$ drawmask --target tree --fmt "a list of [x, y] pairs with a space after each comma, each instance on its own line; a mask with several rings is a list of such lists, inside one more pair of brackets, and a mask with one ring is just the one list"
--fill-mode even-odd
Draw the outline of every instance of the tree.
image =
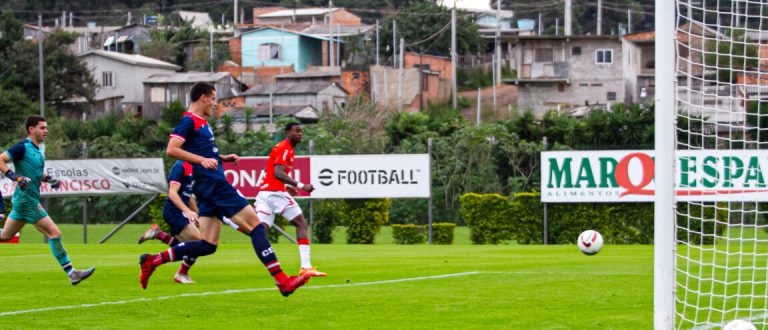
[[36, 106], [29, 100], [27, 95], [18, 88], [10, 89], [0, 88], [0, 108], [2, 112], [2, 120], [0, 120], [0, 146], [4, 145], [9, 142], [13, 141], [22, 136], [23, 129], [20, 128], [24, 120], [27, 115], [36, 113]]
[[[76, 40], [76, 35], [58, 30], [47, 36], [43, 43], [45, 86], [45, 99], [46, 103], [59, 104], [69, 98], [79, 96], [90, 99], [94, 96], [97, 85], [86, 65], [75, 55], [69, 50], [69, 46]], [[37, 41], [23, 40], [21, 32], [21, 22], [17, 21], [9, 13], [0, 14], [0, 30], [10, 32], [0, 39], [0, 64], [0, 87], [5, 89], [18, 88], [26, 94], [30, 100], [38, 100], [40, 91], [39, 87], [38, 50]]]
[[759, 64], [759, 45], [749, 40], [745, 30], [741, 29], [734, 29], [725, 34], [730, 38], [726, 40], [708, 40], [706, 43], [707, 52], [704, 57], [704, 61], [707, 66], [717, 68], [717, 79], [721, 82], [736, 82], [738, 73], [747, 71], [752, 72], [757, 71]]
[[[445, 55], [450, 54], [451, 40], [451, 33], [450, 29], [451, 13], [449, 9], [426, 1], [421, 1], [399, 11], [395, 15], [387, 17], [382, 24], [380, 32], [380, 48], [382, 52], [391, 52], [392, 32], [392, 21], [397, 20], [397, 32], [398, 44], [400, 38], [404, 38], [406, 44], [418, 42], [437, 34], [435, 38], [416, 46], [410, 47], [417, 52], [421, 47], [426, 52]], [[470, 20], [457, 14], [457, 52], [461, 54], [476, 53], [486, 48], [486, 43], [477, 31], [478, 27]]]

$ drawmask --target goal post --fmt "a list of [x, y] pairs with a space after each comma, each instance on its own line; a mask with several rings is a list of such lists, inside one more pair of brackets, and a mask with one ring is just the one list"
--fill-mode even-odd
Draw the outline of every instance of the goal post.
[[655, 0], [655, 135], [654, 252], [654, 329], [718, 329], [734, 319], [747, 320], [759, 328], [768, 328], [768, 151], [768, 70], [768, 2], [764, 0]]
[[656, 0], [655, 9], [655, 87], [655, 180], [656, 187], [654, 198], [654, 328], [658, 330], [663, 329], [673, 329], [675, 322], [675, 295], [674, 291], [675, 281], [675, 252], [674, 175], [675, 143], [670, 142], [675, 141], [676, 85], [675, 62], [676, 54], [675, 47], [676, 1]]

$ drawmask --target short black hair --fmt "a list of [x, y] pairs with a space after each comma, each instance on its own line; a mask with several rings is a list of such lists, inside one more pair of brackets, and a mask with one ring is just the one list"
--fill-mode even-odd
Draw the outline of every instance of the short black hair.
[[26, 118], [25, 123], [26, 132], [29, 133], [29, 128], [31, 127], [35, 127], [41, 122], [46, 122], [46, 120], [44, 117], [36, 115], [31, 115]]
[[214, 90], [215, 92], [215, 87], [211, 84], [207, 82], [196, 82], [192, 87], [190, 91], [190, 98], [192, 102], [198, 101], [202, 95], [210, 95]]
[[294, 122], [289, 122], [285, 127], [285, 132], [287, 132], [291, 130], [294, 126], [300, 126], [300, 123]]

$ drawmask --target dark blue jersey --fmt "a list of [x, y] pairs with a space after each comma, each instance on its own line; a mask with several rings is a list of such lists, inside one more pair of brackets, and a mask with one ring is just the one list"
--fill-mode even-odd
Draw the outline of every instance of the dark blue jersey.
[[180, 123], [175, 127], [170, 136], [179, 139], [183, 141], [182, 149], [193, 154], [206, 158], [216, 159], [219, 167], [215, 170], [207, 169], [198, 164], [192, 164], [193, 168], [193, 175], [196, 180], [201, 179], [226, 180], [224, 174], [221, 158], [216, 144], [213, 132], [206, 119], [195, 114], [187, 112], [183, 117]]
[[[185, 205], [189, 206], [192, 194], [193, 180], [193, 170], [191, 164], [180, 160], [175, 162], [170, 171], [168, 179], [169, 185], [177, 184], [180, 186], [178, 194]], [[164, 208], [177, 208], [168, 197], [165, 204]]]

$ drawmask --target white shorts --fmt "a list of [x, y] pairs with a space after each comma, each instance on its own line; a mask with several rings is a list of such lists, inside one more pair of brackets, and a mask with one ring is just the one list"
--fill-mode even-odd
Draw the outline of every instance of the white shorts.
[[288, 220], [291, 221], [302, 214], [302, 210], [291, 195], [286, 192], [264, 191], [260, 191], [257, 195], [254, 204], [255, 210], [260, 221], [272, 226], [274, 222], [275, 214], [279, 214]]

